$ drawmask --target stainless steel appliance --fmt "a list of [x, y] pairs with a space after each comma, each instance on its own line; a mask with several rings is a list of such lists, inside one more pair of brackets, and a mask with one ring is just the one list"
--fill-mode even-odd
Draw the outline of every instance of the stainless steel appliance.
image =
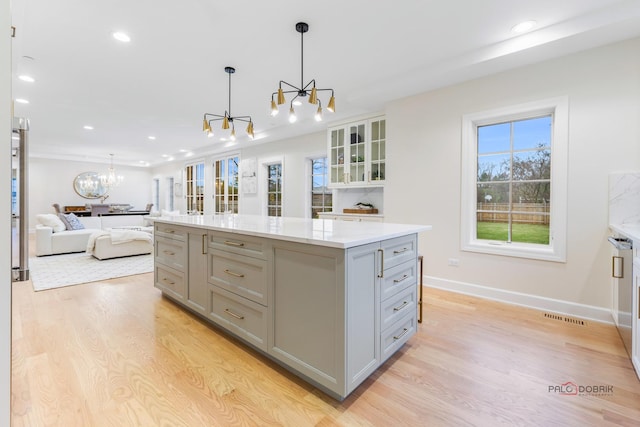
[[28, 173], [28, 137], [29, 123], [27, 119], [14, 117], [13, 122], [13, 133], [18, 137], [16, 145], [12, 137], [12, 193], [12, 229], [12, 281], [24, 281], [29, 279], [28, 256]]
[[632, 240], [622, 237], [611, 236], [608, 239], [613, 246], [612, 259], [612, 268], [613, 302], [612, 306], [613, 312], [613, 317], [626, 350], [630, 358], [632, 353], [632, 322], [633, 318], [632, 311], [633, 289], [632, 267], [633, 263], [632, 246]]

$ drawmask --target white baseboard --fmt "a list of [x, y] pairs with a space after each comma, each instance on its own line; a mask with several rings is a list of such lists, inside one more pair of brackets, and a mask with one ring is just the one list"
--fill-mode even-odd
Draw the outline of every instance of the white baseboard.
[[610, 310], [599, 307], [586, 305], [543, 297], [494, 288], [475, 284], [444, 279], [425, 275], [423, 284], [428, 287], [436, 288], [482, 298], [526, 307], [543, 311], [547, 311], [605, 323], [614, 324]]

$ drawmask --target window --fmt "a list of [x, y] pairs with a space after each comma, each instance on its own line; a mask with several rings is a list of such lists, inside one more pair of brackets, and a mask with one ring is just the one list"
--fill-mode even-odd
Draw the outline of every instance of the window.
[[238, 177], [238, 173], [239, 155], [232, 155], [214, 161], [214, 205], [215, 213], [223, 213], [230, 211], [233, 213], [238, 213], [239, 194]]
[[185, 172], [186, 207], [187, 213], [195, 213], [204, 214], [204, 163], [197, 163], [197, 164], [186, 165]]
[[328, 176], [327, 157], [310, 159], [311, 165], [311, 218], [318, 218], [318, 212], [328, 212], [332, 211], [332, 191], [327, 188], [328, 184]]
[[268, 179], [267, 186], [268, 190], [267, 195], [267, 216], [282, 216], [282, 163], [267, 164], [267, 171]]
[[462, 224], [462, 249], [471, 251], [565, 262], [566, 258], [566, 215], [568, 103], [566, 97], [465, 116], [463, 120], [463, 151]]

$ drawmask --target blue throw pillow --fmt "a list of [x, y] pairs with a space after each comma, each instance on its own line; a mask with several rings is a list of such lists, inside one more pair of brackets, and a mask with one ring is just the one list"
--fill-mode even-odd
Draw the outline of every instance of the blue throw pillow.
[[76, 230], [85, 229], [84, 225], [83, 225], [75, 214], [71, 213], [67, 214], [64, 214], [65, 219], [69, 226], [68, 230], [69, 229], [72, 230]]

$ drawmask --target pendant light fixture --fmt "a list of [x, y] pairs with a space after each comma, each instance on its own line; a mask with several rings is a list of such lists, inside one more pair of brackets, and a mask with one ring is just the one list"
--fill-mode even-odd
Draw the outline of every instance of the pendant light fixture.
[[108, 170], [107, 174], [103, 174], [99, 177], [101, 185], [107, 189], [119, 186], [123, 182], [124, 178], [122, 175], [117, 175], [114, 168], [113, 163], [113, 158], [114, 154], [110, 154], [111, 158], [110, 166]]
[[[318, 96], [318, 92], [323, 91], [331, 91], [331, 95], [326, 108], [331, 112], [335, 112], [335, 101], [333, 89], [322, 89], [316, 88], [315, 78], [304, 86], [304, 54], [303, 37], [309, 28], [308, 24], [303, 22], [298, 22], [295, 27], [296, 31], [301, 34], [301, 82], [300, 87], [291, 84], [281, 80], [277, 92], [272, 93], [271, 106], [271, 115], [274, 116], [278, 114], [278, 106], [286, 103], [285, 94], [296, 93], [290, 102], [289, 115], [289, 120], [292, 124], [297, 118], [294, 108], [294, 101], [299, 97], [304, 97], [309, 96], [308, 103], [318, 105], [315, 116], [316, 121], [322, 120], [322, 104]], [[289, 88], [289, 90], [283, 90], [283, 84]]]
[[207, 136], [212, 137], [213, 135], [213, 131], [210, 124], [215, 121], [221, 120], [223, 124], [221, 128], [225, 130], [231, 128], [231, 132], [230, 136], [232, 140], [236, 139], [234, 121], [240, 121], [248, 123], [246, 130], [248, 135], [252, 140], [254, 137], [254, 129], [252, 120], [250, 116], [232, 116], [230, 107], [231, 101], [231, 74], [235, 73], [235, 68], [228, 66], [224, 69], [227, 74], [228, 72], [229, 80], [228, 89], [229, 97], [228, 110], [224, 111], [224, 115], [220, 115], [208, 113], [204, 113], [203, 124], [203, 131], [207, 133]]

